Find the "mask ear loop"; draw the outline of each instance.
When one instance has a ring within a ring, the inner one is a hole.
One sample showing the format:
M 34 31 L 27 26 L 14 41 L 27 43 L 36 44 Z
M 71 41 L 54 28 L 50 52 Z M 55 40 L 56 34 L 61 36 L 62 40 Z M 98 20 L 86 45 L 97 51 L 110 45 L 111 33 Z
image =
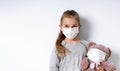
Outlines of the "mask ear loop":
M 94 69 L 96 65 L 94 62 L 91 62 L 90 64 L 90 68 Z
M 99 63 L 96 63 L 96 68 L 98 69 L 100 65 L 100 61 Z

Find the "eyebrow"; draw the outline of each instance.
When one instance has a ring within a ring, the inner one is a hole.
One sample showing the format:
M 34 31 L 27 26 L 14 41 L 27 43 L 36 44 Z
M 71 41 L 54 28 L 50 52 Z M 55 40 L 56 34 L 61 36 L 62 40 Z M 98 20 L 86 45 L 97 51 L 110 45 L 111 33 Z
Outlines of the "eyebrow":
M 68 24 L 66 24 L 62 26 L 66 27 L 69 27 L 69 25 Z M 75 24 L 70 27 L 76 27 L 79 25 Z
M 63 25 L 67 25 L 69 24 L 65 24 Z M 74 24 L 72 25 L 76 25 L 78 24 Z

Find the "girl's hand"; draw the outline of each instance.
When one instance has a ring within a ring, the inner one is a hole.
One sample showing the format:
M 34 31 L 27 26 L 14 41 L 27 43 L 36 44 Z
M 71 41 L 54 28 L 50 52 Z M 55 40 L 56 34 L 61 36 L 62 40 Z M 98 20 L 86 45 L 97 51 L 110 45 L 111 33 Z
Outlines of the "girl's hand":
M 99 66 L 97 69 L 97 71 L 105 71 L 103 67 Z
M 99 67 L 98 71 L 105 71 L 104 68 L 100 67 Z

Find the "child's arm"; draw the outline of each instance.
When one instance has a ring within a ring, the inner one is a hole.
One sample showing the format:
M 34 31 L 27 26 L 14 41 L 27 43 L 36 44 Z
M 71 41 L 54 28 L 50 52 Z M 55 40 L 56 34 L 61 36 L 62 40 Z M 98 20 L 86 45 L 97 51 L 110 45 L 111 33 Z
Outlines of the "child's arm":
M 59 71 L 59 65 L 60 59 L 58 57 L 56 50 L 56 49 L 55 47 L 52 51 L 50 63 L 50 66 L 49 71 Z

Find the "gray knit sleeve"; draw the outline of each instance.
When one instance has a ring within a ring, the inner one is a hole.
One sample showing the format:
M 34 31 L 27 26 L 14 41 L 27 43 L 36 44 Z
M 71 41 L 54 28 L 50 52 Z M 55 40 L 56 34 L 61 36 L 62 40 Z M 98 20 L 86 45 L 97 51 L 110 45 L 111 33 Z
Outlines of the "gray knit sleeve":
M 84 56 L 88 55 L 87 54 L 87 49 L 89 45 L 90 42 L 85 40 L 82 40 L 81 43 L 85 46 L 86 50 L 84 53 Z
M 90 42 L 85 40 L 82 40 L 83 45 L 87 48 Z
M 60 59 L 57 54 L 56 48 L 53 48 L 50 61 L 50 65 L 49 68 L 50 66 L 49 71 L 59 71 L 59 65 Z

